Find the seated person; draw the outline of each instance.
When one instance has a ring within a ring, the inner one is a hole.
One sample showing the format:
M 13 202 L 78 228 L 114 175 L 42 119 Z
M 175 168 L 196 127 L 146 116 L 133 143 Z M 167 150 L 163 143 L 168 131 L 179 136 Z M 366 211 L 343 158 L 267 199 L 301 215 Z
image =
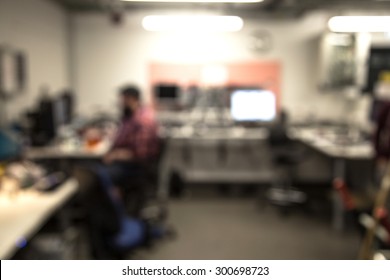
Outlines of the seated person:
M 102 243 L 111 250 L 117 252 L 129 250 L 149 241 L 153 238 L 159 238 L 174 232 L 165 226 L 158 211 L 152 211 L 155 215 L 146 215 L 145 213 L 131 212 L 129 217 L 129 201 L 120 194 L 117 187 L 122 185 L 128 179 L 139 175 L 144 176 L 142 169 L 156 160 L 159 152 L 159 143 L 157 125 L 152 110 L 140 104 L 140 91 L 135 87 L 129 86 L 120 90 L 120 97 L 122 109 L 122 119 L 111 149 L 104 157 L 103 164 L 89 165 L 85 168 L 77 169 L 77 177 L 86 195 L 83 201 L 90 219 L 91 233 L 101 237 L 91 238 L 95 250 L 102 249 Z M 97 258 L 107 258 L 107 255 L 95 254 Z
M 125 180 L 133 176 L 143 168 L 155 160 L 159 152 L 158 128 L 155 120 L 153 111 L 145 106 L 141 105 L 140 98 L 140 92 L 135 86 L 130 86 L 123 88 L 120 92 L 120 97 L 122 109 L 122 119 L 111 149 L 105 156 L 103 160 L 107 174 L 114 185 L 119 185 Z

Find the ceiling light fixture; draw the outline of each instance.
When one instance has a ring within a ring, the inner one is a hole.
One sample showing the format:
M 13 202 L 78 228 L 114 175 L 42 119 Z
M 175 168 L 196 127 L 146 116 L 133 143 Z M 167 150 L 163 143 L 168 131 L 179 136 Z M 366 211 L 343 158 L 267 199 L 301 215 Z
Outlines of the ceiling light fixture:
M 330 19 L 328 23 L 329 29 L 334 32 L 390 32 L 390 16 L 335 16 Z
M 265 1 L 263 0 L 122 0 L 120 1 L 131 2 L 155 2 L 174 3 L 259 3 Z
M 204 32 L 236 32 L 241 30 L 243 26 L 243 21 L 240 17 L 236 16 L 206 16 L 208 15 L 200 16 L 173 16 L 155 15 L 151 15 L 143 18 L 142 25 L 145 30 L 150 31 L 174 31 L 197 32 L 197 31 Z

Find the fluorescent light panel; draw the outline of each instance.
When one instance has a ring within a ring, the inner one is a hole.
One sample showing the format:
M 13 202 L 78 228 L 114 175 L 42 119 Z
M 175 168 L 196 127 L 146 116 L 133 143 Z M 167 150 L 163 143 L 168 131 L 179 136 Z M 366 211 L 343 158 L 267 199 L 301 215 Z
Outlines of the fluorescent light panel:
M 174 3 L 259 3 L 265 1 L 263 0 L 122 0 L 120 1 L 131 2 L 155 2 Z
M 155 15 L 151 15 L 143 18 L 142 25 L 146 31 L 177 31 L 194 32 L 198 31 L 207 32 L 235 32 L 241 30 L 243 26 L 243 21 L 240 17 L 236 16 L 171 16 Z
M 329 19 L 328 25 L 329 29 L 334 32 L 390 32 L 390 16 L 336 16 Z

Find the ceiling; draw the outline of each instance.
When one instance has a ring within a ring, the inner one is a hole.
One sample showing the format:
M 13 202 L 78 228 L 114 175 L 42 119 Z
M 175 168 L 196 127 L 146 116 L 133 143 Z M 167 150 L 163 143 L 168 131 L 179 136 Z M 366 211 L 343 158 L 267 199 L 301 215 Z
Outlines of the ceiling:
M 59 3 L 71 11 L 116 11 L 131 10 L 154 9 L 189 9 L 193 10 L 202 9 L 216 9 L 220 11 L 233 12 L 238 15 L 243 14 L 250 15 L 274 17 L 298 17 L 303 15 L 307 12 L 315 10 L 332 10 L 343 11 L 352 9 L 362 11 L 373 11 L 382 12 L 386 10 L 390 12 L 390 0 L 265 0 L 259 3 L 246 4 L 226 3 L 157 3 L 125 2 L 118 0 L 50 0 Z

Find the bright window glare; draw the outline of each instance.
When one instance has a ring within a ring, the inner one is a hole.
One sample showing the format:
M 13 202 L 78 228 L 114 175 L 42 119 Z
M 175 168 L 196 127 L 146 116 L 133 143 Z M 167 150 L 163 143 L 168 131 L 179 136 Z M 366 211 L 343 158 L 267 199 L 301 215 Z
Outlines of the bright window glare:
M 152 31 L 183 31 L 187 32 L 192 31 L 207 31 L 214 32 L 218 31 L 223 32 L 235 32 L 241 30 L 243 26 L 243 21 L 240 17 L 234 16 L 166 16 L 153 15 L 144 17 L 142 24 L 145 30 Z
M 390 32 L 390 16 L 337 16 L 331 18 L 328 23 L 329 29 L 334 32 Z
M 233 92 L 231 96 L 231 112 L 232 118 L 236 121 L 272 121 L 276 116 L 276 103 L 275 96 L 272 92 L 264 90 L 238 90 Z

